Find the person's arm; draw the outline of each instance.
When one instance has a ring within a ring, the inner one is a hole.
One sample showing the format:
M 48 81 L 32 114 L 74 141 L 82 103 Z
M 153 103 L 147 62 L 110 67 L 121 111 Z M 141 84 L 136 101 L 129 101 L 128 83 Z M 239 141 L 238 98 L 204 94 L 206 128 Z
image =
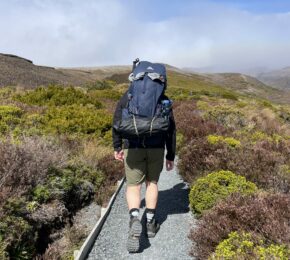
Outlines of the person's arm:
M 169 118 L 170 124 L 168 132 L 166 136 L 166 148 L 167 150 L 166 159 L 170 161 L 174 161 L 176 149 L 176 127 L 174 118 L 172 109 L 169 115 Z
M 122 138 L 121 134 L 116 130 L 114 126 L 118 124 L 122 117 L 122 107 L 123 109 L 126 105 L 128 101 L 127 96 L 127 92 L 126 92 L 119 101 L 116 107 L 113 119 L 113 125 L 112 132 L 113 144 L 115 159 L 120 160 L 121 160 L 122 162 L 124 153 L 123 154 L 122 144 L 123 146 Z

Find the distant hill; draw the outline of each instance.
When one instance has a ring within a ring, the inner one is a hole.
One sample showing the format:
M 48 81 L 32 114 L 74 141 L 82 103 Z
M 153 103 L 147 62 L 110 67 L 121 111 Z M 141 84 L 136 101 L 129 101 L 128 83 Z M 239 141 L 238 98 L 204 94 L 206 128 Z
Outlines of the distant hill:
M 238 92 L 240 93 L 268 99 L 273 101 L 286 103 L 290 101 L 290 92 L 285 92 L 278 89 L 265 84 L 259 80 L 251 76 L 246 75 L 237 73 L 219 73 L 215 74 L 205 74 L 211 82 L 215 82 L 217 84 Z
M 32 61 L 13 55 L 4 54 L 0 54 L 0 86 L 11 86 L 18 85 L 26 87 L 35 87 L 41 85 L 46 85 L 52 83 L 69 84 L 80 83 L 78 79 L 69 75 L 67 75 L 61 71 L 57 70 L 54 68 L 34 65 Z
M 290 90 L 290 67 L 287 67 L 280 70 L 278 70 L 267 72 L 261 73 L 257 75 L 257 78 L 261 81 L 268 85 L 284 90 Z
M 0 54 L 0 86 L 21 86 L 25 88 L 32 88 L 43 85 L 56 84 L 81 86 L 87 83 L 105 79 L 112 80 L 118 83 L 128 83 L 128 76 L 131 70 L 131 65 L 121 66 L 86 67 L 76 68 L 57 68 L 34 65 L 32 61 L 14 55 L 6 54 Z M 205 89 L 218 86 L 237 93 L 268 99 L 272 101 L 284 103 L 290 103 L 290 92 L 268 86 L 257 79 L 253 77 L 237 73 L 195 73 L 177 68 L 170 65 L 166 65 L 168 73 L 168 84 L 176 87 L 190 89 L 200 88 Z M 287 73 L 285 68 L 281 81 L 285 80 Z M 289 74 L 290 76 L 290 68 L 288 68 Z M 277 81 L 279 79 L 277 73 Z
M 36 87 L 42 85 L 54 84 L 71 85 L 77 85 L 77 86 L 85 84 L 85 83 L 103 79 L 117 72 L 129 71 L 129 66 L 124 66 L 120 67 L 115 66 L 111 67 L 89 68 L 57 68 L 42 66 L 34 65 L 32 61 L 24 58 L 9 54 L 0 54 L 0 87 L 7 86 L 21 86 L 27 88 L 31 88 Z

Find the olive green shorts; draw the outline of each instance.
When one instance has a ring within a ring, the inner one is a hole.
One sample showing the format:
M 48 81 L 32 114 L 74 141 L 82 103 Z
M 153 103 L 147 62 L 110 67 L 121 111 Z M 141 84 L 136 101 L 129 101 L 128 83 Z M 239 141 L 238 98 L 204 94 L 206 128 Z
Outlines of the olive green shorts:
M 125 173 L 127 181 L 127 185 L 137 185 L 142 183 L 146 180 L 152 182 L 157 183 L 159 179 L 160 174 L 163 168 L 164 156 L 164 148 L 138 148 L 136 149 L 125 149 Z

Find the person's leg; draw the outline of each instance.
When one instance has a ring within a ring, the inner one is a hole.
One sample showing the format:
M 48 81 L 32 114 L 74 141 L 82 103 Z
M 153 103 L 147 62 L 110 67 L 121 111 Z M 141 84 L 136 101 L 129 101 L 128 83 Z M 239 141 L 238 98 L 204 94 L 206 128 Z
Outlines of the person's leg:
M 150 209 L 155 209 L 157 205 L 158 195 L 158 183 L 157 185 L 160 175 L 160 174 L 163 168 L 164 158 L 164 149 L 160 148 L 154 148 L 156 149 L 151 148 L 153 149 L 147 149 L 147 164 L 146 185 L 146 193 L 145 197 L 146 201 L 146 207 Z
M 149 181 L 146 181 L 146 193 L 145 197 L 146 203 L 146 207 L 151 209 L 155 209 L 157 205 L 158 195 L 158 187 L 157 183 Z
M 129 211 L 130 218 L 129 227 L 129 234 L 127 242 L 127 250 L 130 252 L 137 252 L 140 247 L 140 239 L 142 231 L 142 227 L 141 223 L 139 219 L 139 210 L 141 198 L 141 184 L 144 182 L 146 174 L 146 154 L 143 149 L 130 149 L 125 151 L 125 171 L 127 183 L 126 197 Z
M 141 184 L 137 184 L 139 185 L 127 185 L 126 196 L 129 212 L 132 209 L 137 208 L 138 210 L 140 206 L 141 196 Z
M 157 204 L 158 198 L 158 184 L 159 177 L 163 167 L 164 157 L 164 149 L 148 149 L 147 154 L 147 165 L 146 188 L 146 193 L 145 197 L 146 201 L 146 209 L 147 229 L 147 233 L 148 237 L 154 237 L 158 231 L 160 226 L 157 222 L 155 218 L 155 212 Z
M 134 208 L 139 209 L 141 200 L 141 186 L 145 179 L 146 173 L 146 154 L 144 149 L 127 149 L 129 150 L 125 150 L 125 171 L 127 182 L 126 198 L 129 211 Z

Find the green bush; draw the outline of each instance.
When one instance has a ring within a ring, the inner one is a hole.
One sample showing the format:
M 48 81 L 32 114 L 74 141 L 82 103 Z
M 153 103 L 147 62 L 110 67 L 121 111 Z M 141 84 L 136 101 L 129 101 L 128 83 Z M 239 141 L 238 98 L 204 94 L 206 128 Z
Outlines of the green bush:
M 37 185 L 32 191 L 33 200 L 40 203 L 43 203 L 53 199 L 61 200 L 70 205 L 75 202 L 76 206 L 77 207 L 84 202 L 90 200 L 91 193 L 96 191 L 101 185 L 104 179 L 104 175 L 101 171 L 82 165 L 69 165 L 62 169 L 51 167 L 48 173 L 48 178 L 45 184 L 41 185 Z M 92 186 L 94 190 L 90 191 L 88 186 Z
M 70 186 L 68 179 L 72 178 L 76 179 L 72 183 L 78 184 L 86 180 L 94 184 L 94 185 L 96 189 L 100 186 L 102 182 L 104 177 L 102 172 L 100 170 L 90 167 L 83 165 L 69 165 L 63 169 L 51 168 L 48 174 L 53 178 L 49 179 L 52 180 L 56 177 L 60 177 L 64 179 L 68 182 L 62 186 L 65 189 L 69 189 L 71 185 Z
M 185 138 L 183 134 L 178 131 L 176 134 L 176 148 L 178 152 L 180 151 L 183 146 L 184 148 L 185 142 Z
M 105 135 L 107 131 L 111 130 L 112 120 L 112 116 L 107 112 L 103 110 L 96 110 L 94 107 L 87 105 L 88 106 L 72 105 L 70 106 L 54 107 L 50 107 L 42 117 L 36 119 L 35 123 L 37 123 L 39 128 L 43 129 L 47 133 L 60 134 L 67 133 L 72 134 L 76 133 L 87 134 L 93 134 L 97 136 L 101 136 Z
M 116 101 L 120 99 L 122 95 L 122 93 L 113 89 L 105 89 L 103 90 L 94 90 L 89 92 L 90 97 L 97 100 L 98 99 L 107 99 L 116 100 Z
M 34 244 L 36 241 L 36 237 L 34 233 L 33 228 L 29 225 L 27 221 L 20 217 L 10 216 L 7 216 L 0 218 L 0 254 L 5 255 L 9 255 L 9 259 L 32 259 L 35 253 L 35 249 Z
M 40 203 L 44 203 L 48 201 L 49 200 L 51 196 L 51 192 L 49 191 L 48 187 L 39 184 L 34 188 L 32 193 L 33 197 L 33 201 L 34 200 Z
M 82 91 L 73 87 L 64 87 L 52 85 L 48 87 L 40 87 L 32 91 L 26 93 L 22 95 L 17 95 L 13 98 L 24 103 L 32 105 L 45 106 L 59 106 L 79 104 L 85 105 L 88 104 L 92 104 L 97 108 L 101 108 L 102 104 L 97 100 L 91 97 Z
M 222 142 L 226 143 L 229 147 L 233 147 L 234 148 L 239 147 L 241 146 L 241 142 L 238 140 L 232 137 L 226 137 L 215 135 L 210 135 L 206 137 L 209 143 L 214 145 L 218 143 Z
M 110 89 L 117 84 L 113 81 L 109 80 L 102 80 L 104 81 L 96 80 L 98 81 L 87 83 L 85 86 L 86 88 L 90 90 L 101 90 Z
M 221 93 L 221 97 L 226 99 L 235 100 L 235 101 L 238 100 L 238 96 L 232 92 L 226 92 L 226 91 L 223 93 Z
M 190 203 L 192 211 L 198 215 L 202 214 L 202 212 L 211 208 L 219 201 L 227 197 L 233 193 L 241 193 L 246 195 L 256 192 L 257 188 L 255 184 L 248 181 L 243 177 L 237 175 L 230 171 L 225 171 L 221 170 L 223 171 L 214 172 L 202 178 L 199 178 L 192 187 L 189 196 Z
M 6 215 L 23 216 L 27 213 L 26 208 L 26 202 L 24 198 L 23 197 L 17 198 L 10 198 L 6 201 L 5 202 L 3 206 L 3 213 L 7 214 Z
M 0 236 L 0 259 L 4 260 L 8 260 L 9 258 L 8 252 L 6 251 L 7 245 L 8 244 L 4 242 L 4 240 L 3 242 Z
M 270 259 L 275 259 L 286 260 L 290 258 L 290 252 L 289 248 L 285 245 L 281 245 L 271 244 L 267 246 L 263 241 L 264 240 L 254 239 L 250 233 L 240 232 L 241 233 L 235 232 L 231 232 L 228 237 L 228 238 L 219 243 L 219 244 L 216 248 L 215 252 L 211 255 L 210 259 L 230 260 L 234 259 L 238 260 L 239 259 L 259 259 L 263 260 Z
M 5 133 L 11 128 L 13 128 L 18 125 L 21 121 L 21 117 L 23 113 L 23 111 L 19 108 L 18 107 L 5 105 L 6 106 L 0 106 L 0 133 Z
M 209 110 L 204 113 L 203 117 L 206 119 L 215 121 L 217 123 L 222 125 L 226 127 L 232 127 L 238 129 L 246 126 L 246 119 L 244 113 L 237 109 L 231 106 L 223 105 L 219 105 L 213 107 Z

